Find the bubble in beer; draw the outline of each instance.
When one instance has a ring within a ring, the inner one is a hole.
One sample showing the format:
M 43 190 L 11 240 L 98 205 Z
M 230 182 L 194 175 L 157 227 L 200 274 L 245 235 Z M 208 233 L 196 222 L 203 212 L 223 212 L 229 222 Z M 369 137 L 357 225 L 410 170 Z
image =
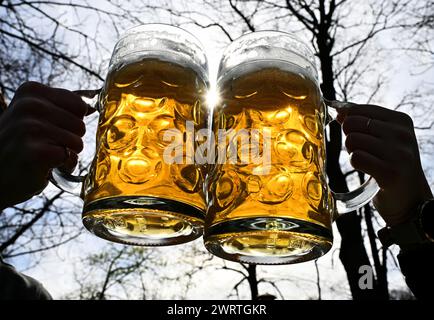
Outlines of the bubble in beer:
M 145 98 L 143 98 L 139 97 L 134 99 L 131 104 L 131 108 L 134 112 L 143 113 L 149 113 L 158 111 L 161 107 L 159 99 Z
M 102 152 L 97 155 L 97 162 L 95 172 L 95 182 L 99 185 L 103 183 L 103 182 L 107 177 L 110 172 L 111 163 L 110 158 L 111 157 L 106 154 Z
M 280 173 L 271 177 L 266 183 L 264 187 L 261 190 L 258 199 L 261 203 L 272 204 L 280 203 L 286 200 L 291 196 L 293 189 L 293 182 L 289 174 L 284 173 Z
M 121 157 L 129 157 L 134 154 L 137 150 L 137 146 L 133 145 L 134 146 L 128 147 L 122 151 Z
M 230 113 L 225 114 L 223 118 L 221 118 L 223 127 L 219 127 L 227 130 L 240 129 L 240 126 L 246 127 L 246 123 L 250 121 L 249 118 L 248 111 L 246 111 L 234 113 L 234 110 L 230 110 L 229 109 Z
M 255 117 L 252 117 L 252 120 L 262 122 L 261 125 L 272 126 L 281 125 L 287 123 L 290 119 L 291 115 L 290 111 L 289 113 L 290 108 L 286 109 L 284 109 L 278 110 L 274 112 L 266 112 L 256 111 L 255 113 L 251 113 L 251 114 L 255 114 Z
M 252 123 L 261 123 L 261 125 L 264 121 L 264 118 L 263 113 L 259 110 L 253 109 L 251 109 L 247 111 L 247 114 L 248 118 L 251 122 Z
M 218 179 L 216 183 L 215 192 L 218 206 L 222 209 L 225 209 L 229 207 L 239 195 L 239 191 L 241 186 L 241 182 L 239 176 L 233 171 L 225 171 Z
M 191 111 L 192 107 L 190 105 L 178 102 L 175 102 L 173 106 L 174 108 L 174 114 L 177 119 L 185 121 L 188 120 L 192 120 L 192 116 Z
M 249 193 L 257 193 L 260 191 L 261 187 L 261 180 L 258 176 L 254 175 L 250 175 L 247 180 L 247 188 Z
M 175 184 L 182 190 L 188 193 L 193 193 L 197 192 L 200 186 L 199 184 L 200 180 L 200 173 L 197 167 L 193 164 L 173 164 L 170 168 L 171 173 L 175 180 Z
M 270 163 L 264 163 L 266 164 L 252 165 L 248 165 L 247 168 L 249 171 L 249 168 L 254 175 L 264 176 L 268 175 L 276 170 L 276 167 L 271 165 Z
M 151 146 L 146 146 L 148 147 L 144 147 L 141 151 L 144 156 L 149 159 L 160 159 L 160 155 L 156 149 Z
M 158 139 L 157 144 L 159 146 L 163 148 L 167 146 L 172 142 L 170 140 L 165 142 L 164 136 L 165 132 L 171 129 L 170 133 L 177 134 L 177 130 L 172 130 L 175 126 L 174 122 L 174 118 L 172 116 L 163 114 L 156 117 L 149 123 L 148 128 L 152 131 L 152 135 L 156 135 Z
M 84 183 L 84 192 L 87 192 L 92 189 L 97 189 L 103 185 L 110 172 L 111 164 L 111 160 L 109 155 L 103 151 L 102 151 L 97 154 L 91 167 L 88 174 L 90 176 L 94 179 L 86 179 Z
M 292 158 L 296 155 L 298 151 L 296 147 L 294 147 L 290 144 L 284 141 L 280 141 L 275 144 L 275 149 L 278 156 L 279 154 L 280 159 L 284 161 Z
M 302 123 L 303 123 L 305 128 L 307 129 L 306 132 L 311 136 L 317 139 L 321 139 L 321 134 L 319 126 L 319 118 L 313 115 L 305 115 L 304 114 Z
M 287 111 L 289 110 L 279 110 L 274 113 L 272 118 L 272 122 L 276 124 L 282 124 L 286 122 L 290 119 L 290 113 Z
M 275 145 L 276 152 L 280 157 L 282 161 L 286 162 L 291 159 L 295 157 L 299 152 L 299 146 L 304 144 L 306 140 L 302 133 L 296 130 L 290 129 L 291 130 L 286 130 L 277 135 Z
M 135 158 L 121 159 L 119 162 L 119 175 L 122 180 L 127 183 L 139 184 L 144 183 L 150 179 L 156 172 L 153 169 L 150 161 L 146 159 L 142 158 L 134 157 Z
M 309 203 L 313 208 L 317 208 L 321 199 L 322 195 L 322 185 L 319 178 L 318 173 L 319 172 L 307 172 L 303 178 L 302 184 L 302 188 L 304 196 L 305 196 Z
M 221 118 L 222 128 L 227 129 L 228 129 L 232 128 L 235 124 L 235 117 L 232 115 L 226 116 L 223 114 L 222 113 Z
M 192 113 L 194 122 L 196 125 L 200 125 L 204 120 L 203 116 L 201 115 L 203 114 L 202 105 L 200 102 L 201 101 L 195 101 L 194 105 L 193 106 L 193 111 Z
M 186 133 L 186 120 L 175 117 L 173 121 L 174 121 L 174 125 L 176 129 L 184 133 Z M 185 134 L 184 135 L 185 137 Z M 194 137 L 193 138 L 194 140 Z
M 310 164 L 313 158 L 314 154 L 314 149 L 313 144 L 307 141 L 303 144 L 301 152 L 303 156 L 307 163 L 308 164 Z
M 137 131 L 135 118 L 129 115 L 122 115 L 112 119 L 109 129 L 107 130 L 105 142 L 107 147 L 112 150 L 116 150 L 128 147 L 129 146 L 134 143 L 134 140 L 137 139 Z

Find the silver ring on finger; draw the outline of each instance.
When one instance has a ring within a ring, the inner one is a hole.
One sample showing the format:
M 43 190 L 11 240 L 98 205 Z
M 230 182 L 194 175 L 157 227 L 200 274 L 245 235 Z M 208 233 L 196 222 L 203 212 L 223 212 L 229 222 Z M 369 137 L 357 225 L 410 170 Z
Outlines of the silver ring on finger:
M 71 151 L 68 147 L 64 146 L 65 154 L 66 157 L 64 162 L 66 162 L 71 156 Z
M 373 119 L 371 118 L 370 117 L 367 121 L 366 125 L 366 129 L 368 133 L 372 133 L 370 132 L 371 130 L 370 131 L 371 124 Z

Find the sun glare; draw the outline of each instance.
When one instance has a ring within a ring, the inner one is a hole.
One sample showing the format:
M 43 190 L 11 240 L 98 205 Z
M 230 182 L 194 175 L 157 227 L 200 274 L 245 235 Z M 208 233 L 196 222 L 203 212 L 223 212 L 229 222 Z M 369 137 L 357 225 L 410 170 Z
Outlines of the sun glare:
M 206 103 L 210 109 L 214 109 L 216 105 L 220 102 L 221 99 L 217 88 L 215 85 L 211 85 L 206 94 L 205 100 L 206 98 Z

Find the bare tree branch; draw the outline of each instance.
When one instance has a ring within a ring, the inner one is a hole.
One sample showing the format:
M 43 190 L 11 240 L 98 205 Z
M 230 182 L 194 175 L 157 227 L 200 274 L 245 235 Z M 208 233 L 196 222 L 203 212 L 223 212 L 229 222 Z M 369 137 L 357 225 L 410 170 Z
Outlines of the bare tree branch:
M 22 37 L 11 33 L 5 30 L 0 29 L 0 33 L 2 33 L 8 36 L 22 41 L 26 43 L 37 50 L 50 55 L 50 56 L 67 61 L 83 70 L 91 75 L 95 76 L 97 78 L 102 81 L 104 80 L 98 73 L 78 63 L 72 59 L 62 54 L 56 53 L 44 48 L 41 46 L 33 42 L 28 39 Z

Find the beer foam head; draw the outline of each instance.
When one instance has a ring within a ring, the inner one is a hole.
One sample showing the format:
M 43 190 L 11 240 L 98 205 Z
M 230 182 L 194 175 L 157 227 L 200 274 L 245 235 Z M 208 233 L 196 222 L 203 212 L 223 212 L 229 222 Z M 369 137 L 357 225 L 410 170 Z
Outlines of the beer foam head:
M 269 67 L 272 62 L 282 65 L 283 63 L 292 64 L 298 68 L 305 76 L 310 78 L 316 82 L 318 81 L 318 76 L 314 54 L 304 42 L 292 34 L 276 31 L 260 31 L 258 32 L 250 33 L 242 36 L 231 43 L 224 52 L 219 67 L 219 78 L 226 77 L 226 74 L 236 67 L 248 63 L 260 67 L 261 63 L 267 63 Z M 249 70 L 250 72 L 255 70 Z
M 200 74 L 204 77 L 207 77 L 208 69 L 208 64 L 205 52 L 201 43 L 195 36 L 183 29 L 169 25 L 163 24 L 144 24 L 130 29 L 119 39 L 115 46 L 110 62 L 110 68 L 115 68 L 120 64 L 124 64 L 128 61 L 136 61 L 144 57 L 155 58 L 175 63 L 195 69 Z

